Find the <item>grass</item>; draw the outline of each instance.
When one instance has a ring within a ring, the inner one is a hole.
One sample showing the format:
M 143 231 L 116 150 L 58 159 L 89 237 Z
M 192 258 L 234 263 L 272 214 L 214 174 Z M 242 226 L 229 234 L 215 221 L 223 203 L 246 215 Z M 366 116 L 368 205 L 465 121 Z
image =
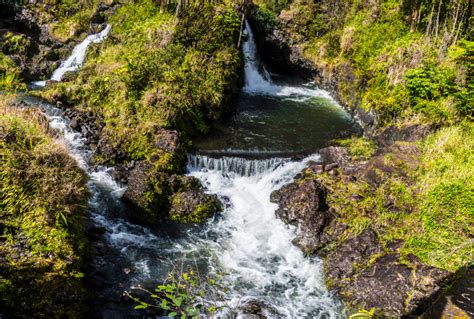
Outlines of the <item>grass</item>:
M 414 217 L 419 230 L 410 234 L 402 250 L 407 253 L 411 252 L 420 257 L 423 262 L 439 267 L 454 270 L 465 264 L 472 262 L 474 247 L 473 235 L 474 221 L 474 125 L 465 123 L 461 125 L 444 128 L 429 138 L 424 143 L 418 182 L 415 186 L 420 189 L 420 203 L 419 208 Z
M 24 84 L 21 81 L 20 76 L 20 72 L 19 68 L 15 65 L 11 59 L 0 52 L 0 91 L 12 91 L 24 88 Z
M 351 137 L 353 138 L 342 140 L 337 140 L 338 143 L 343 146 L 347 146 L 352 160 L 367 160 L 375 154 L 377 148 L 375 143 L 367 138 L 363 137 Z
M 387 244 L 394 240 L 403 240 L 404 244 L 399 251 L 403 257 L 414 253 L 423 263 L 451 271 L 455 271 L 471 262 L 474 245 L 473 237 L 474 221 L 474 172 L 472 168 L 474 163 L 474 125 L 466 122 L 458 125 L 443 128 L 420 143 L 403 143 L 387 154 L 371 158 L 367 169 L 363 171 L 364 176 L 354 181 L 349 181 L 340 177 L 321 176 L 330 191 L 328 197 L 329 207 L 334 207 L 340 215 L 340 219 L 350 227 L 340 240 L 355 236 L 370 226 L 377 231 L 383 243 Z
M 51 138 L 46 118 L 38 111 L 30 109 L 20 109 L 14 105 L 13 98 L 2 96 L 0 100 L 0 150 L 2 157 L 0 168 L 0 227 L 2 242 L 0 246 L 0 305 L 2 309 L 18 318 L 27 318 L 33 313 L 39 318 L 58 318 L 62 317 L 79 318 L 87 295 L 81 283 L 81 259 L 87 251 L 87 245 L 84 237 L 83 228 L 88 195 L 85 175 L 60 143 Z

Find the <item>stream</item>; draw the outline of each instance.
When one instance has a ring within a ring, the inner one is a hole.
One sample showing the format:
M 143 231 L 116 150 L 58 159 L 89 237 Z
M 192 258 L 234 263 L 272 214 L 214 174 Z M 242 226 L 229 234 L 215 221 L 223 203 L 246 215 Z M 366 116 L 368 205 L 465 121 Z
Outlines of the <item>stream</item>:
M 71 154 L 88 174 L 90 191 L 89 216 L 94 225 L 105 228 L 105 238 L 108 248 L 106 255 L 95 258 L 93 278 L 102 278 L 102 283 L 98 284 L 102 302 L 99 311 L 103 318 L 130 318 L 134 313 L 132 306 L 120 304 L 123 292 L 133 286 L 157 283 L 172 269 L 192 267 L 203 273 L 226 273 L 222 285 L 228 288 L 224 302 L 227 306 L 219 315 L 224 318 L 245 318 L 241 307 L 250 302 L 258 302 L 264 315 L 270 318 L 344 318 L 344 306 L 325 287 L 321 260 L 316 257 L 307 257 L 291 243 L 296 227 L 286 225 L 275 217 L 276 204 L 270 202 L 270 194 L 292 180 L 310 161 L 318 161 L 317 150 L 333 139 L 348 137 L 359 132 L 358 126 L 342 108 L 327 93 L 311 84 L 292 80 L 291 84 L 268 73 L 259 58 L 249 24 L 243 48 L 245 59 L 245 85 L 236 101 L 236 113 L 228 120 L 216 124 L 209 135 L 195 142 L 195 151 L 188 155 L 188 174 L 199 179 L 209 193 L 216 194 L 224 205 L 224 211 L 203 225 L 162 225 L 153 230 L 128 223 L 120 199 L 127 187 L 112 180 L 113 167 L 91 167 L 89 161 L 93 153 L 87 146 L 83 137 L 71 128 L 62 111 L 51 105 L 25 95 L 22 100 L 32 105 L 41 107 L 48 116 L 51 127 L 59 131 Z M 61 66 L 62 70 L 76 70 L 84 61 L 88 44 L 99 42 L 106 37 L 111 27 L 107 26 L 100 34 L 89 36 Z

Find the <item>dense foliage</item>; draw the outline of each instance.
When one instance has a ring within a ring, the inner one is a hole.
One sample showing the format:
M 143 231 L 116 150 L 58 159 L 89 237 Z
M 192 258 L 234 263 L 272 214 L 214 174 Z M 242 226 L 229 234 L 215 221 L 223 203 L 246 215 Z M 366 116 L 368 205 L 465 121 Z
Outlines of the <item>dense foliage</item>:
M 396 120 L 417 117 L 419 122 L 456 122 L 467 116 L 472 118 L 474 110 L 472 63 L 474 52 L 473 42 L 469 37 L 472 6 L 470 1 L 406 1 L 394 0 L 373 2 L 353 1 L 321 1 L 317 3 L 303 0 L 293 2 L 282 10 L 270 12 L 267 8 L 275 8 L 274 1 L 262 1 L 264 8 L 260 10 L 267 16 L 272 13 L 275 18 L 279 13 L 280 26 L 297 42 L 301 42 L 303 46 L 303 54 L 321 69 L 326 76 L 335 75 L 338 79 L 338 89 L 341 101 L 348 105 L 359 105 L 366 110 L 377 110 L 379 125 L 387 125 Z
M 221 285 L 222 275 L 205 277 L 200 275 L 198 271 L 191 269 L 185 272 L 179 271 L 170 272 L 164 282 L 156 287 L 155 291 L 151 291 L 141 287 L 135 287 L 135 292 L 124 293 L 136 303 L 135 309 L 147 309 L 149 313 L 158 314 L 162 313 L 170 318 L 197 318 L 201 316 L 211 317 L 219 310 L 225 307 L 224 296 L 227 289 Z M 139 298 L 133 294 L 139 291 L 145 292 L 145 298 Z
M 0 101 L 0 152 L 2 156 L 0 167 L 0 309 L 17 318 L 29 318 L 33 313 L 36 318 L 79 318 L 82 314 L 84 301 L 87 295 L 82 286 L 80 266 L 87 247 L 83 231 L 84 218 L 88 194 L 85 175 L 60 143 L 51 138 L 47 122 L 39 111 L 19 108 L 8 98 L 2 97 Z

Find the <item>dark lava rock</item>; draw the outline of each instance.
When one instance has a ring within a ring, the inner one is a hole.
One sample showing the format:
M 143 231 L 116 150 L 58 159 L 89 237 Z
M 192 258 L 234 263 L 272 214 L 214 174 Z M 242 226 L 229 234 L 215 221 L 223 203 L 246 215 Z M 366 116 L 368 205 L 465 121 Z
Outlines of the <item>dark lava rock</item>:
M 433 132 L 434 128 L 432 125 L 412 125 L 401 128 L 392 125 L 383 130 L 383 131 L 374 137 L 374 138 L 378 145 L 386 147 L 390 146 L 397 141 L 404 141 L 411 142 L 415 141 L 420 140 L 426 136 L 430 133 Z
M 105 234 L 106 230 L 104 227 L 93 225 L 90 226 L 86 228 L 86 235 L 92 240 L 96 241 L 101 239 L 104 234 Z
M 159 220 L 158 213 L 166 210 L 167 202 L 166 191 L 161 188 L 161 194 L 157 193 L 159 185 L 161 187 L 165 178 L 158 173 L 154 173 L 152 164 L 144 161 L 137 161 L 128 178 L 128 186 L 127 190 L 123 196 L 123 200 L 127 207 L 126 213 L 132 221 L 144 224 L 151 224 Z
M 360 305 L 365 305 L 366 309 L 376 308 L 377 309 L 382 309 L 385 315 L 391 317 L 398 317 L 410 315 L 422 305 L 436 298 L 441 291 L 442 288 L 450 278 L 451 274 L 442 270 L 424 265 L 416 260 L 409 266 L 401 262 L 398 255 L 394 254 L 389 254 L 376 259 L 373 265 L 358 274 L 354 281 L 343 289 L 343 294 L 353 296 L 348 299 L 349 303 Z
M 252 13 L 249 18 L 252 29 L 255 35 L 255 39 L 261 52 L 271 52 L 271 54 L 265 55 L 265 61 L 272 69 L 276 70 L 280 73 L 297 74 L 302 77 L 310 79 L 319 72 L 314 65 L 303 56 L 301 48 L 297 41 L 291 39 L 282 29 L 270 27 L 267 25 L 262 24 L 262 20 L 256 19 Z
M 134 221 L 143 224 L 151 225 L 162 219 L 167 218 L 170 207 L 170 197 L 176 192 L 173 178 L 169 171 L 164 170 L 159 162 L 163 157 L 167 157 L 167 163 L 175 169 L 175 173 L 179 173 L 184 165 L 185 159 L 185 155 L 184 148 L 180 142 L 177 132 L 163 129 L 159 129 L 154 135 L 154 145 L 157 151 L 151 156 L 150 160 L 134 162 L 133 168 L 127 168 L 129 173 L 128 178 L 128 187 L 123 197 L 124 202 L 127 206 L 127 215 Z
M 387 317 L 399 317 L 411 314 L 428 300 L 435 298 L 443 286 L 450 277 L 450 273 L 439 269 L 422 264 L 415 256 L 411 257 L 410 263 L 402 262 L 398 254 L 387 253 L 383 251 L 376 233 L 369 229 L 355 237 L 348 239 L 334 249 L 326 258 L 324 262 L 326 275 L 331 288 L 335 288 L 347 303 L 355 307 L 359 307 L 381 309 Z
M 382 252 L 382 248 L 380 244 L 376 233 L 373 230 L 369 229 L 359 235 L 353 238 L 347 240 L 341 244 L 326 257 L 325 262 L 325 271 L 327 278 L 337 286 L 339 282 L 343 283 L 345 279 L 350 278 L 355 274 L 358 264 L 366 264 L 371 255 Z
M 326 202 L 326 191 L 321 182 L 315 179 L 310 179 L 305 181 L 298 181 L 284 186 L 271 194 L 271 201 L 280 204 L 275 214 L 286 223 L 298 225 L 297 237 L 294 240 L 294 244 L 301 248 L 305 253 L 309 254 L 313 253 L 323 246 L 328 240 L 327 236 L 323 231 L 333 218 L 333 216 L 328 209 Z
M 273 317 L 277 318 L 281 316 L 275 308 L 263 301 L 253 298 L 248 298 L 242 302 L 242 303 L 239 307 L 239 317 L 249 319 L 267 318 L 267 316 Z

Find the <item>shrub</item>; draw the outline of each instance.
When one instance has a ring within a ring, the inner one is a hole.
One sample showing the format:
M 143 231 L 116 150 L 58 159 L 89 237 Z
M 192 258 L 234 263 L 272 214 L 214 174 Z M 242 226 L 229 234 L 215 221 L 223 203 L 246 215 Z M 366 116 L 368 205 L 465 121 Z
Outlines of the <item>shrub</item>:
M 139 290 L 147 294 L 148 300 L 136 297 L 131 292 L 125 292 L 125 295 L 132 299 L 137 304 L 134 309 L 151 309 L 163 314 L 170 318 L 179 317 L 183 319 L 188 317 L 196 318 L 202 316 L 211 316 L 224 307 L 223 296 L 227 290 L 221 283 L 222 279 L 222 275 L 201 277 L 197 271 L 191 269 L 185 272 L 178 271 L 170 272 L 164 282 L 156 287 L 155 291 L 150 291 L 141 287 L 136 287 L 135 290 Z

